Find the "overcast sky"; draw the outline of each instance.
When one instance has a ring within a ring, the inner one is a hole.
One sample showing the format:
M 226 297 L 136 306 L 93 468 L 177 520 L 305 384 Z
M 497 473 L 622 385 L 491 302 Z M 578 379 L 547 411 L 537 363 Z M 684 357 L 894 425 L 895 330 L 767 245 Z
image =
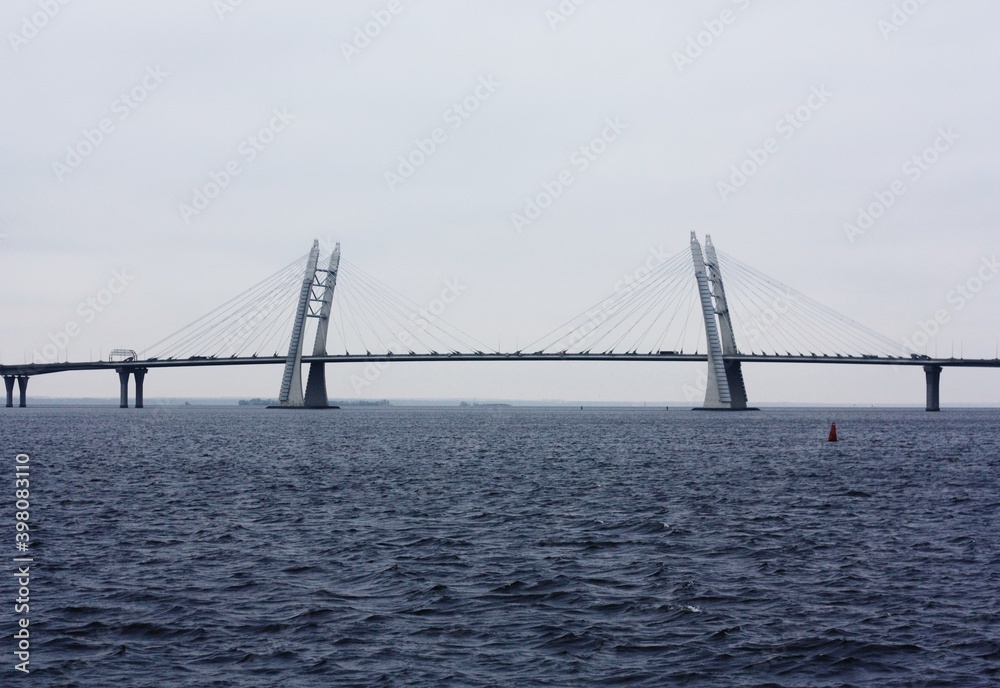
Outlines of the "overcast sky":
M 985 0 L 917 3 L 874 0 L 674 2 L 627 0 L 293 2 L 181 0 L 167 2 L 8 0 L 1 8 L 0 259 L 3 268 L 0 361 L 19 364 L 69 329 L 73 334 L 58 358 L 85 359 L 116 347 L 141 349 L 307 252 L 313 239 L 341 243 L 345 257 L 420 303 L 430 303 L 451 279 L 467 286 L 444 317 L 480 339 L 509 349 L 537 337 L 607 295 L 655 251 L 685 251 L 691 231 L 710 234 L 718 248 L 894 339 L 911 338 L 933 319 L 927 352 L 994 358 L 1000 336 L 1000 279 L 996 275 L 1000 142 L 998 4 Z M 334 366 L 328 375 L 331 397 L 447 397 L 680 401 L 705 367 L 691 364 L 450 364 L 392 365 L 358 394 L 347 382 L 360 369 Z M 921 403 L 924 389 L 921 369 L 759 365 L 745 367 L 750 402 Z M 277 396 L 280 367 L 154 371 L 146 379 L 147 396 Z M 118 379 L 110 371 L 34 377 L 29 395 L 115 397 Z M 944 371 L 942 402 L 1000 403 L 1000 371 Z M 565 171 L 573 182 L 530 224 L 514 217 Z M 111 285 L 119 293 L 96 313 L 79 306 Z M 428 138 L 420 165 L 399 167 Z M 580 149 L 602 135 L 606 141 L 581 162 Z

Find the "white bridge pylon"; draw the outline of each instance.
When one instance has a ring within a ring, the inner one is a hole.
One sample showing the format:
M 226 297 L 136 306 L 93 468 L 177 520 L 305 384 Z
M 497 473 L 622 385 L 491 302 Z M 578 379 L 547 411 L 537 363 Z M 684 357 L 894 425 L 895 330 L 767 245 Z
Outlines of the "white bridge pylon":
M 314 240 L 307 262 L 294 322 L 279 395 L 279 402 L 282 407 L 326 408 L 328 404 L 325 375 L 325 362 L 311 362 L 305 394 L 303 395 L 301 369 L 306 318 L 316 318 L 318 322 L 312 356 L 326 356 L 329 323 L 340 260 L 340 243 L 336 244 L 326 269 L 317 268 L 320 250 L 318 240 Z
M 747 396 L 740 361 L 725 361 L 727 356 L 739 355 L 736 344 L 722 277 L 721 268 L 710 236 L 706 234 L 704 254 L 695 232 L 691 232 L 691 251 L 705 325 L 707 344 L 708 365 L 706 395 L 704 409 L 729 410 L 747 410 Z

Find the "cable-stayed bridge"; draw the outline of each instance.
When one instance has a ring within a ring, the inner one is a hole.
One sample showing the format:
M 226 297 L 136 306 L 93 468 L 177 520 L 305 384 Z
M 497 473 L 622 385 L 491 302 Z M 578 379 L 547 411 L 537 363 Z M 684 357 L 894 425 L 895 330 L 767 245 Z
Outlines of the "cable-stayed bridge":
M 874 331 L 716 249 L 707 235 L 703 246 L 693 231 L 689 248 L 667 258 L 608 297 L 516 351 L 504 352 L 486 346 L 440 317 L 444 302 L 423 308 L 362 269 L 341 258 L 339 244 L 322 259 L 318 240 L 308 253 L 189 324 L 141 350 L 118 349 L 103 361 L 0 364 L 6 387 L 6 406 L 12 408 L 15 384 L 19 391 L 19 406 L 26 406 L 27 383 L 31 376 L 73 370 L 114 370 L 119 376 L 121 407 L 128 407 L 130 376 L 134 381 L 136 408 L 142 408 L 145 376 L 153 368 L 237 365 L 283 365 L 279 391 L 279 405 L 289 408 L 327 408 L 326 363 L 454 361 L 613 361 L 706 362 L 707 370 L 704 410 L 745 410 L 749 408 L 742 364 L 762 362 L 919 366 L 925 371 L 927 411 L 940 410 L 940 376 L 944 367 L 1000 367 L 999 359 L 930 358 Z

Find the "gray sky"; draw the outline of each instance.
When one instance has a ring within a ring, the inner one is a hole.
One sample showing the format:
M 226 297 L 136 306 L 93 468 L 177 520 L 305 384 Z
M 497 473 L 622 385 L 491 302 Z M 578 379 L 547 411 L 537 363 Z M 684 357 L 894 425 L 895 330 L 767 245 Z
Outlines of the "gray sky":
M 85 359 L 115 347 L 143 348 L 308 251 L 312 238 L 341 242 L 345 257 L 420 303 L 430 303 L 450 279 L 467 286 L 443 317 L 482 340 L 509 349 L 543 334 L 607 295 L 657 248 L 671 254 L 686 249 L 690 230 L 711 234 L 718 248 L 894 339 L 911 338 L 938 314 L 942 322 L 927 352 L 993 358 L 1000 338 L 1000 278 L 996 278 L 999 131 L 997 4 L 986 0 L 916 3 L 867 0 L 666 2 L 630 0 L 547 1 L 293 2 L 182 0 L 142 3 L 9 0 L 0 11 L 0 81 L 5 95 L 0 113 L 0 256 L 4 280 L 0 360 L 18 364 L 73 326 L 60 358 Z M 451 397 L 681 401 L 704 367 L 685 364 L 483 364 L 393 365 L 359 393 L 364 397 Z M 924 377 L 920 369 L 757 365 L 745 368 L 751 401 L 921 403 Z M 277 396 L 280 367 L 151 372 L 147 396 Z M 32 395 L 115 396 L 118 379 L 108 371 L 34 377 Z M 998 371 L 944 371 L 942 401 L 997 403 Z M 513 216 L 565 169 L 574 180 L 535 221 L 517 231 Z M 386 178 L 437 129 L 436 149 L 405 178 Z M 117 270 L 128 285 L 98 312 L 82 316 L 80 305 L 109 287 Z M 584 170 L 572 156 L 604 131 L 616 138 Z M 359 370 L 337 366 L 328 373 L 331 397 L 356 396 L 346 380 Z M 229 166 L 238 173 L 200 210 L 197 195 Z M 859 224 L 859 208 L 874 205 L 879 218 Z M 952 291 L 972 280 L 968 298 Z

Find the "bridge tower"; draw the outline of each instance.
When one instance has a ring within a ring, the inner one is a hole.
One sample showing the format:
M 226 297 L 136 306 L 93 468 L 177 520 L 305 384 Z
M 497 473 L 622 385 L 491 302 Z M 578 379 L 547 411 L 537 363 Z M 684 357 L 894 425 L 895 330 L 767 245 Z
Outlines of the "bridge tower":
M 302 391 L 301 372 L 302 345 L 307 313 L 312 292 L 319 255 L 319 240 L 314 240 L 307 262 L 304 278 L 300 290 L 300 294 L 279 394 L 279 404 L 284 407 L 304 407 L 304 399 Z
M 325 355 L 329 320 L 340 257 L 339 242 L 332 253 L 328 269 L 318 269 L 319 251 L 319 241 L 314 240 L 307 262 L 294 322 L 279 395 L 279 402 L 282 407 L 303 408 L 324 408 L 328 406 L 325 383 L 324 363 L 312 363 L 308 380 L 306 394 L 302 393 L 302 356 L 306 322 L 308 318 L 319 318 L 313 355 Z
M 313 351 L 313 356 L 327 356 L 326 342 L 334 292 L 336 285 L 340 259 L 340 246 L 339 241 L 331 254 L 329 264 L 322 282 L 323 293 L 320 302 L 319 311 L 316 315 L 318 322 Z M 313 361 L 310 365 L 305 394 L 304 405 L 309 408 L 324 408 L 329 405 L 326 386 L 325 363 Z
M 706 329 L 708 368 L 706 395 L 703 408 L 717 410 L 747 410 L 747 396 L 740 361 L 727 361 L 726 357 L 738 354 L 718 259 L 710 238 L 707 234 L 704 255 L 696 234 L 691 232 L 691 250 Z

